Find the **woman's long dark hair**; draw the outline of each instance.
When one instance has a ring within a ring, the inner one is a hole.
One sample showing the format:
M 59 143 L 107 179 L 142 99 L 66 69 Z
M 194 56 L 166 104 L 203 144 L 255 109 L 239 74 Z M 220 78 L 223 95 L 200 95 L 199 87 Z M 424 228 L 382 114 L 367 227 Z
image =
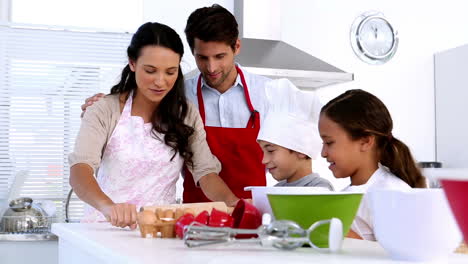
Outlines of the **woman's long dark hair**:
M 151 120 L 153 127 L 152 135 L 159 140 L 156 132 L 164 134 L 164 143 L 172 148 L 174 152 L 173 159 L 177 153 L 183 157 L 187 164 L 192 165 L 192 159 L 193 153 L 188 145 L 190 136 L 194 133 L 194 129 L 184 123 L 188 109 L 185 93 L 184 84 L 184 78 L 179 64 L 178 76 L 173 88 L 162 100 L 152 116 Z M 159 46 L 167 48 L 179 54 L 181 59 L 185 51 L 182 42 L 178 34 L 171 28 L 162 24 L 149 22 L 142 25 L 133 36 L 130 44 L 127 50 L 128 59 L 136 62 L 141 54 L 141 50 L 147 46 Z M 128 64 L 122 71 L 120 82 L 112 87 L 111 94 L 117 94 L 134 91 L 134 96 L 137 92 L 137 86 L 134 72 L 130 68 Z
M 363 90 L 356 89 L 347 91 L 329 102 L 322 108 L 321 113 L 326 115 L 330 119 L 342 127 L 351 137 L 354 140 L 369 136 L 375 136 L 377 148 L 380 156 L 380 163 L 388 168 L 395 175 L 412 187 L 426 187 L 426 182 L 415 162 L 408 147 L 402 142 L 392 135 L 393 123 L 390 113 L 382 101 L 375 96 Z

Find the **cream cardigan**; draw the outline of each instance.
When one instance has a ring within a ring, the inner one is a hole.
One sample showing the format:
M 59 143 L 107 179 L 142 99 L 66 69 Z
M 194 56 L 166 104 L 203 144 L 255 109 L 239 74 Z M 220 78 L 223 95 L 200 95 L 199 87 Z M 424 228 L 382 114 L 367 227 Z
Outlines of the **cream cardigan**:
M 87 164 L 94 169 L 94 173 L 99 168 L 100 162 L 108 141 L 110 138 L 119 120 L 121 113 L 118 93 L 113 95 L 108 95 L 88 107 L 82 119 L 80 130 L 76 138 L 74 150 L 69 156 L 69 162 L 71 168 L 74 164 L 82 163 Z M 206 134 L 199 112 L 192 103 L 188 102 L 188 112 L 184 123 L 196 129 L 189 139 L 189 148 L 193 153 L 192 161 L 194 167 L 187 166 L 192 174 L 197 184 L 201 177 L 210 173 L 215 173 L 219 174 L 221 170 L 221 165 L 219 161 L 211 152 L 206 140 Z

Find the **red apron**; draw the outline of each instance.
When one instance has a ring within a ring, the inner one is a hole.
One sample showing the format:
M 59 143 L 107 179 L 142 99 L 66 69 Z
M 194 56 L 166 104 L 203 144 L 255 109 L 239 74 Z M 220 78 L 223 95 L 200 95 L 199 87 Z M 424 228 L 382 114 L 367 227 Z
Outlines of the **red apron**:
M 247 86 L 242 72 L 236 65 L 236 69 L 241 78 L 247 104 L 252 115 L 249 120 L 246 128 L 233 128 L 213 127 L 205 126 L 207 141 L 211 151 L 220 161 L 222 165 L 222 169 L 219 175 L 225 182 L 234 194 L 240 198 L 251 198 L 251 191 L 244 191 L 244 187 L 249 186 L 266 186 L 265 166 L 262 163 L 263 153 L 256 140 L 260 127 L 260 115 L 252 106 Z M 184 203 L 203 202 L 211 201 L 205 196 L 200 188 L 195 186 L 191 173 L 184 167 L 185 172 L 183 198 Z M 201 74 L 197 83 L 197 95 L 200 114 L 205 125 L 205 111 L 201 88 Z

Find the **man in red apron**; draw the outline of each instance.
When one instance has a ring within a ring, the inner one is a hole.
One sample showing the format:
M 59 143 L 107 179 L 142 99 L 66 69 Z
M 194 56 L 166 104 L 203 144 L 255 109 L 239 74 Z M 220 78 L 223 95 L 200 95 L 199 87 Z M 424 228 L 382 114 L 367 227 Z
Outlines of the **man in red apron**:
M 250 192 L 243 189 L 247 186 L 266 186 L 265 166 L 261 163 L 263 154 L 256 140 L 260 127 L 260 120 L 266 105 L 266 98 L 264 94 L 264 85 L 269 79 L 242 71 L 241 67 L 235 64 L 234 58 L 240 51 L 240 41 L 238 37 L 238 26 L 234 17 L 229 11 L 218 5 L 197 9 L 189 16 L 185 31 L 189 45 L 195 58 L 200 75 L 185 82 L 187 98 L 198 105 L 205 127 L 208 143 L 212 152 L 220 161 L 222 165 L 222 170 L 219 175 L 238 198 L 251 198 Z M 189 172 L 185 170 L 183 202 L 200 202 L 209 201 L 198 186 L 196 186 Z
M 222 165 L 222 170 L 219 175 L 202 178 L 197 185 L 217 185 L 226 194 L 222 198 L 218 194 L 211 194 L 212 199 L 224 200 L 229 206 L 234 206 L 239 198 L 251 198 L 251 191 L 244 191 L 245 186 L 266 186 L 266 172 L 262 160 L 263 153 L 256 140 L 260 127 L 260 122 L 266 110 L 267 104 L 265 92 L 265 85 L 270 79 L 243 71 L 241 65 L 236 65 L 234 58 L 240 51 L 241 44 L 238 35 L 238 25 L 233 15 L 226 9 L 218 5 L 197 9 L 189 16 L 185 30 L 187 39 L 201 74 L 185 82 L 187 99 L 198 106 L 205 126 L 207 140 L 212 152 L 220 161 Z M 183 199 L 184 203 L 210 201 L 195 183 L 189 172 L 185 168 L 184 173 L 184 185 Z M 104 95 L 99 94 L 87 99 L 82 108 L 83 110 Z

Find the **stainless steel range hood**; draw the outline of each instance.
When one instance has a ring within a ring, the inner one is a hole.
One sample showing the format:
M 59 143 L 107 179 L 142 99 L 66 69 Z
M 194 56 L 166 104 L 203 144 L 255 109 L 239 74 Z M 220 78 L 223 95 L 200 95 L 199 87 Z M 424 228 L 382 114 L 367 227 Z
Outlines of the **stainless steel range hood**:
M 353 80 L 353 74 L 347 73 L 313 56 L 284 42 L 271 40 L 243 38 L 242 43 L 243 47 L 240 54 L 237 56 L 236 61 L 250 72 L 265 76 L 273 79 L 280 78 L 287 78 L 293 82 L 296 86 L 308 89 L 313 89 L 329 85 Z
M 281 0 L 256 0 L 254 1 L 234 0 L 234 13 L 238 22 L 242 45 L 240 54 L 236 57 L 236 61 L 251 73 L 262 75 L 273 79 L 282 78 L 286 78 L 290 80 L 298 87 L 309 90 L 353 80 L 353 74 L 344 72 L 344 71 L 325 62 L 281 40 Z M 186 74 L 186 78 L 193 76 L 199 72 L 195 70 Z

